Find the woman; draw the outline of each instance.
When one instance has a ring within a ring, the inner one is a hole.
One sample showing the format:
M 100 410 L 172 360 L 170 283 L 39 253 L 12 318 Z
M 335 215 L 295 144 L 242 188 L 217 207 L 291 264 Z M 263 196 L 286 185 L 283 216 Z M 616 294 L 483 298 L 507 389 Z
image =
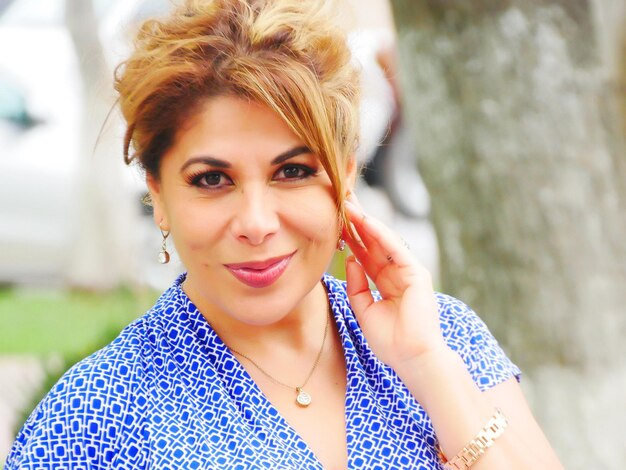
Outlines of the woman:
M 114 342 L 72 368 L 35 410 L 20 433 L 7 462 L 7 469 L 28 468 L 298 468 L 439 469 L 448 455 L 447 468 L 506 469 L 553 469 L 561 467 L 530 413 L 516 381 L 518 372 L 474 313 L 457 300 L 433 292 L 429 276 L 397 238 L 372 217 L 365 215 L 351 191 L 355 177 L 354 153 L 357 140 L 357 76 L 343 38 L 327 18 L 328 2 L 293 0 L 192 0 L 165 19 L 144 24 L 132 55 L 116 77 L 121 108 L 127 122 L 126 155 L 145 169 L 156 222 L 163 235 L 162 262 L 168 262 L 167 245 L 170 235 L 187 270 L 147 314 L 126 328 Z M 324 274 L 335 250 L 346 241 L 355 255 L 346 261 L 347 284 Z M 374 281 L 381 294 L 370 292 L 366 275 Z

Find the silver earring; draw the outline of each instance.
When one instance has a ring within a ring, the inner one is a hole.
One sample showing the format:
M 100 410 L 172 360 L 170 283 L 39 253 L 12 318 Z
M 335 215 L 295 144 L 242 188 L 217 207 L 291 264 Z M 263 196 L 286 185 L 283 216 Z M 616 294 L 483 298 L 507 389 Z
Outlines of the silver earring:
M 338 251 L 342 252 L 345 250 L 346 244 L 345 240 L 342 238 L 341 237 L 338 241 L 338 243 L 337 247 Z
M 170 260 L 170 255 L 167 250 L 167 243 L 166 241 L 171 231 L 161 229 L 161 223 L 159 226 L 162 236 L 162 243 L 161 250 L 158 255 L 158 262 L 162 264 L 167 264 Z

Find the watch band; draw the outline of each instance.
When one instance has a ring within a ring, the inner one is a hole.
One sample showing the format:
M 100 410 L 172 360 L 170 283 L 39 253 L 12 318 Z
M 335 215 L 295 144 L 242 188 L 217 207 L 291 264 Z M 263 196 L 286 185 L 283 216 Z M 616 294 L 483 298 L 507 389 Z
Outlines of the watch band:
M 506 417 L 497 407 L 495 413 L 474 439 L 467 444 L 456 456 L 448 461 L 440 450 L 440 457 L 444 463 L 444 470 L 465 470 L 471 467 L 493 444 L 496 439 L 502 435 L 508 423 Z

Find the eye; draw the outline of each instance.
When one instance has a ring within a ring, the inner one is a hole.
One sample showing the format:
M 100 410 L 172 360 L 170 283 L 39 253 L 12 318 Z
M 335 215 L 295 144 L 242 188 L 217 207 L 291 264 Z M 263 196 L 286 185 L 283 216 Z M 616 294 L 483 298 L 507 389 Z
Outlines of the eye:
M 203 172 L 196 175 L 192 175 L 190 178 L 190 184 L 197 186 L 201 188 L 214 189 L 219 189 L 226 186 L 232 185 L 232 180 L 222 172 Z
M 315 174 L 316 170 L 308 166 L 299 164 L 288 164 L 280 168 L 275 174 L 275 179 L 282 180 L 298 180 L 307 178 Z

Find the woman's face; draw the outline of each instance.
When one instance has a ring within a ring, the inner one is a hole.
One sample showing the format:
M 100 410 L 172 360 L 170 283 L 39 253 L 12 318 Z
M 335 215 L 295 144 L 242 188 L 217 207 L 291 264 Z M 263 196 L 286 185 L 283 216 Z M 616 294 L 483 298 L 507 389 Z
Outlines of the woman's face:
M 244 323 L 261 325 L 276 322 L 301 306 L 320 279 L 334 253 L 339 235 L 338 217 L 331 183 L 319 160 L 275 113 L 262 105 L 232 97 L 218 97 L 208 100 L 197 114 L 178 133 L 175 143 L 161 160 L 159 181 L 147 178 L 154 206 L 155 221 L 171 231 L 177 251 L 188 272 L 184 287 L 190 297 L 207 316 L 224 313 Z

